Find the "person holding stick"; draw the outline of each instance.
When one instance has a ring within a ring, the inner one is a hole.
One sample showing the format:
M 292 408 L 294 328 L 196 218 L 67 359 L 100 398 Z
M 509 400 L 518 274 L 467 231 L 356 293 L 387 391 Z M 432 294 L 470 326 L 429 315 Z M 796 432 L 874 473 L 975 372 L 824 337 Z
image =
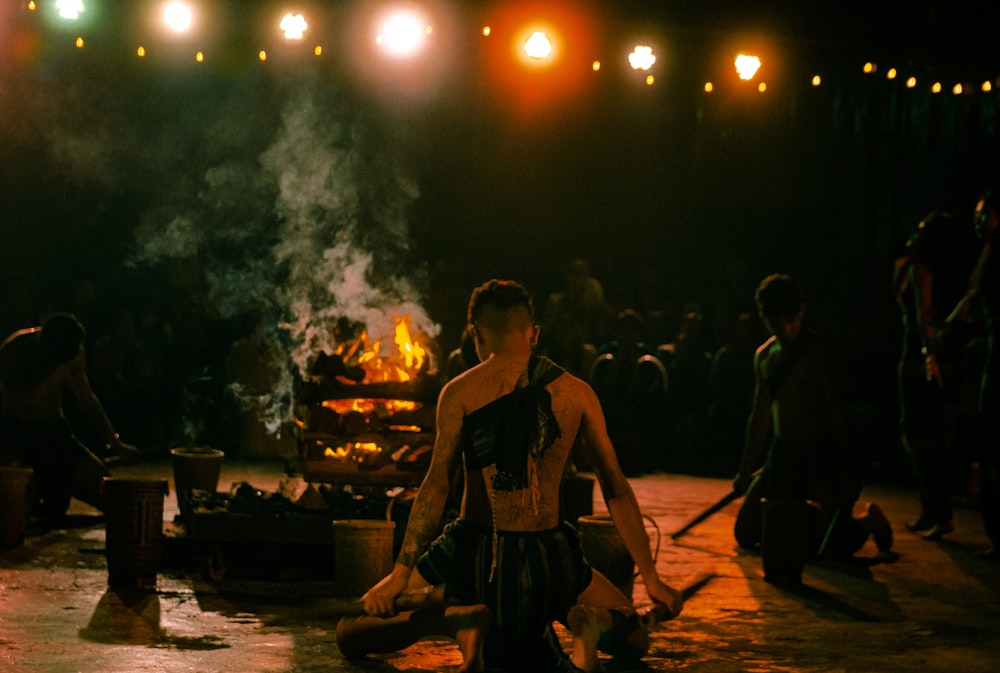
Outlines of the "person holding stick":
M 103 479 L 111 474 L 104 462 L 77 438 L 63 411 L 63 396 L 70 392 L 83 413 L 105 440 L 107 449 L 123 459 L 134 460 L 138 455 L 137 448 L 124 442 L 116 432 L 100 401 L 91 388 L 87 374 L 84 344 L 85 330 L 75 316 L 67 313 L 55 313 L 38 326 L 17 330 L 0 345 L 0 398 L 2 405 L 0 416 L 0 464 L 11 463 L 34 468 L 35 512 L 46 519 L 65 515 L 73 496 L 104 512 L 106 499 L 101 488 Z
M 754 294 L 761 319 L 772 335 L 756 352 L 754 362 L 756 384 L 740 468 L 732 486 L 734 493 L 745 494 L 734 527 L 738 545 L 752 550 L 765 539 L 762 552 L 766 582 L 785 585 L 799 585 L 805 558 L 820 551 L 836 558 L 850 557 L 873 535 L 880 553 L 890 554 L 893 530 L 879 507 L 870 502 L 862 516 L 854 518 L 852 510 L 861 490 L 849 450 L 847 423 L 830 353 L 818 334 L 804 327 L 804 308 L 798 287 L 788 275 L 774 273 L 763 280 Z M 768 547 L 767 538 L 776 542 Z
M 583 556 L 577 532 L 560 518 L 560 487 L 571 450 L 578 439 L 597 477 L 610 513 L 644 581 L 649 596 L 668 619 L 680 614 L 682 595 L 658 576 L 635 496 L 618 463 L 596 394 L 586 383 L 533 352 L 539 333 L 529 292 L 513 280 L 492 280 L 473 290 L 468 307 L 468 323 L 481 363 L 444 385 L 437 405 L 437 432 L 431 465 L 415 500 L 399 555 L 392 572 L 363 595 L 366 616 L 340 620 L 336 641 L 346 657 L 401 650 L 425 635 L 454 636 L 465 661 L 459 670 L 590 671 L 597 669 L 596 646 L 640 656 L 644 653 L 640 633 L 645 631 L 631 602 L 607 578 L 591 568 Z M 442 583 L 458 604 L 398 613 L 393 603 L 399 595 Z M 466 474 L 460 516 L 438 532 L 452 470 L 461 460 Z M 550 626 L 556 619 L 567 623 L 575 639 L 572 656 L 564 654 Z

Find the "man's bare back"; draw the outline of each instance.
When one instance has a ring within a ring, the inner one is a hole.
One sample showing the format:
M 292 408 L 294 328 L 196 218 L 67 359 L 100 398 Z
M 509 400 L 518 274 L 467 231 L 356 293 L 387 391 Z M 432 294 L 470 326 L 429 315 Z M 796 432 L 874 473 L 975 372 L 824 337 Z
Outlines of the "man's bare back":
M 552 401 L 552 410 L 562 434 L 536 462 L 537 488 L 533 495 L 530 488 L 491 492 L 489 485 L 496 471 L 495 465 L 466 472 L 466 497 L 463 503 L 462 518 L 485 525 L 493 525 L 492 515 L 496 514 L 495 524 L 499 529 L 524 531 L 552 529 L 559 523 L 559 500 L 561 480 L 578 431 L 583 413 L 579 399 L 590 391 L 583 382 L 566 372 L 546 387 Z M 494 358 L 462 374 L 449 384 L 454 390 L 448 391 L 461 401 L 463 416 L 496 400 L 527 384 L 528 361 L 520 358 L 508 360 Z

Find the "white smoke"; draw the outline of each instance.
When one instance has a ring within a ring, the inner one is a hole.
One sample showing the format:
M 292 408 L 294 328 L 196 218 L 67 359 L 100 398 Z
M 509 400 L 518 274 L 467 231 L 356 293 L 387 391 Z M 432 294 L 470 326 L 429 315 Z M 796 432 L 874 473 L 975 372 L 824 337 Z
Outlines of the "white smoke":
M 299 92 L 285 107 L 274 139 L 256 163 L 233 161 L 209 168 L 200 185 L 182 185 L 166 205 L 147 213 L 137 231 L 138 250 L 133 263 L 154 264 L 196 258 L 204 271 L 210 302 L 219 317 L 232 317 L 248 311 L 264 316 L 255 339 L 282 346 L 257 352 L 253 385 L 236 375 L 228 388 L 249 408 L 256 409 L 272 431 L 288 418 L 296 373 L 304 377 L 312 360 L 321 352 L 332 353 L 336 347 L 336 327 L 341 320 L 363 325 L 371 339 L 393 336 L 395 316 L 409 315 L 413 331 L 432 340 L 440 329 L 423 310 L 415 283 L 403 273 L 421 269 L 409 255 L 409 212 L 420 190 L 402 174 L 397 157 L 372 140 L 372 130 L 332 95 L 309 89 Z M 267 382 L 260 382 L 260 371 L 267 371 Z

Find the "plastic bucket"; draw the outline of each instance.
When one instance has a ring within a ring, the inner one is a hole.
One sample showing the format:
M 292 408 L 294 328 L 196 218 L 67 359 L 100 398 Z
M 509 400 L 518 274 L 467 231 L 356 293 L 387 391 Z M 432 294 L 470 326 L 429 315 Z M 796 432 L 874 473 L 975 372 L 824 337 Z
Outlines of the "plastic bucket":
M 224 452 L 220 450 L 208 448 L 176 448 L 171 450 L 175 492 L 182 517 L 187 518 L 191 510 L 190 499 L 191 492 L 196 489 L 215 493 L 217 489 Z
M 0 470 L 0 548 L 14 548 L 23 544 L 29 520 L 30 506 L 30 487 L 33 471 L 30 467 L 2 466 Z
M 117 589 L 142 589 L 155 588 L 162 550 L 164 497 L 168 490 L 168 482 L 164 480 L 148 480 L 104 478 L 103 487 L 107 498 L 106 511 L 106 554 L 110 587 Z
M 376 583 L 391 572 L 393 565 L 393 534 L 396 522 L 384 520 L 369 520 L 355 519 L 333 521 L 334 539 L 334 569 L 337 594 L 344 597 L 358 597 L 362 595 Z
M 761 498 L 763 521 L 761 543 L 761 555 L 765 581 L 775 584 L 792 586 L 800 584 L 809 546 L 811 518 L 814 510 L 806 501 L 797 499 L 773 499 Z
M 633 595 L 634 579 L 636 575 L 635 564 L 610 515 L 604 514 L 581 516 L 577 521 L 584 556 L 593 568 L 605 575 L 630 601 Z M 653 525 L 657 533 L 655 559 L 658 554 L 659 544 L 659 529 L 651 518 L 644 515 L 644 519 Z

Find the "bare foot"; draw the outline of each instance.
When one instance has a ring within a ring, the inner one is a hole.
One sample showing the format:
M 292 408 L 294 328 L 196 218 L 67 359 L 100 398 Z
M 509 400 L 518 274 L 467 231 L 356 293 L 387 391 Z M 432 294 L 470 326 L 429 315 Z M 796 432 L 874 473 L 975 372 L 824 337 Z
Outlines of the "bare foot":
M 612 616 L 608 609 L 577 605 L 569 610 L 567 617 L 567 625 L 573 637 L 573 651 L 570 659 L 574 665 L 588 673 L 600 670 L 601 667 L 597 652 L 597 642 L 602 633 L 612 628 Z
M 489 608 L 484 605 L 474 605 L 472 606 L 451 606 L 446 609 L 444 618 L 458 645 L 464 661 L 463 665 L 457 669 L 457 673 L 479 673 L 485 669 L 485 663 L 483 657 L 483 647 L 486 636 L 492 624 L 493 617 Z

